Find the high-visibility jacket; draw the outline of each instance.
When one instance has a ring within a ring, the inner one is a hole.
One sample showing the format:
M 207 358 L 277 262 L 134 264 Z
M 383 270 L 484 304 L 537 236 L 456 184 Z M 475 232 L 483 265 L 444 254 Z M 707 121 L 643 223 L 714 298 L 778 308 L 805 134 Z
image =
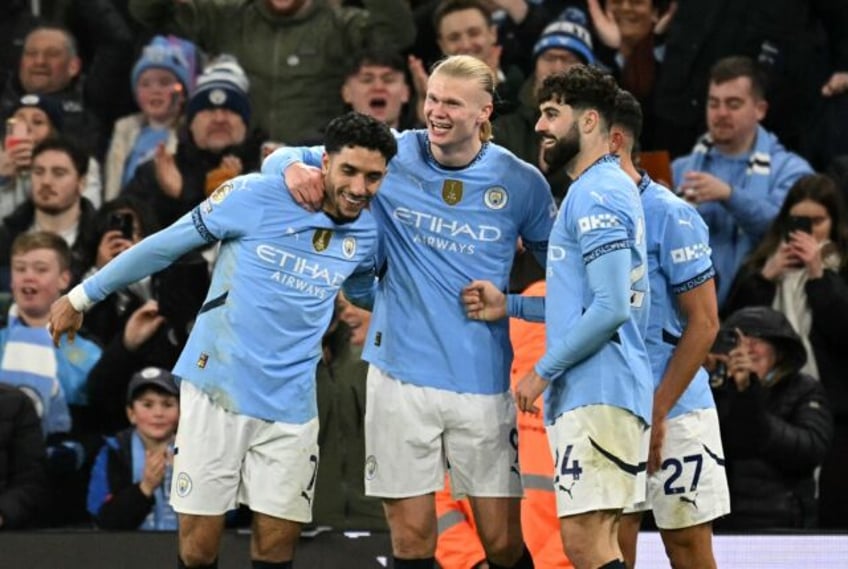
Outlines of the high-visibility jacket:
M 553 462 L 541 413 L 537 416 L 518 412 L 517 423 L 519 434 L 519 458 L 525 494 L 521 509 L 521 517 L 524 540 L 532 555 L 536 569 L 563 569 L 572 567 L 563 550 L 553 488 Z M 436 559 L 443 569 L 470 569 L 485 559 L 485 553 L 478 537 L 470 505 L 467 500 L 453 501 L 447 481 L 444 491 L 436 493 L 439 538 L 437 544 Z M 511 372 L 511 384 L 513 388 L 543 355 L 545 348 L 545 324 L 510 319 L 510 335 L 514 356 Z M 524 296 L 545 296 L 545 283 L 540 280 L 524 290 Z M 537 407 L 542 408 L 541 396 L 536 402 Z

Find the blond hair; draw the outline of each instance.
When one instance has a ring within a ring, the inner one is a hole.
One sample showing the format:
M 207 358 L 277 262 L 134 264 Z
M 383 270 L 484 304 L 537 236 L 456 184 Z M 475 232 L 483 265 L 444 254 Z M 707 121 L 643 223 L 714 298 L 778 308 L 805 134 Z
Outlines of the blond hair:
M 496 75 L 487 64 L 478 58 L 467 55 L 454 55 L 441 60 L 435 64 L 431 71 L 431 75 L 441 74 L 449 77 L 461 79 L 470 79 L 476 81 L 480 88 L 494 100 L 496 83 Z M 486 142 L 492 139 L 493 135 L 491 120 L 487 119 L 481 124 L 479 137 L 482 142 Z

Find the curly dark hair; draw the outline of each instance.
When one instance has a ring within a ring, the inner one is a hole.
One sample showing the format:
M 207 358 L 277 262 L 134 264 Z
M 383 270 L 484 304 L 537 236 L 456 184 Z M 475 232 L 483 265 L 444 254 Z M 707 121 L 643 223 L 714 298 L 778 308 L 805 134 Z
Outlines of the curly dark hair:
M 328 154 L 336 154 L 346 147 L 361 147 L 380 152 L 388 163 L 397 152 L 397 144 L 391 129 L 385 124 L 367 115 L 353 111 L 332 119 L 327 127 L 325 134 L 325 149 Z
M 539 91 L 538 98 L 539 103 L 554 101 L 559 104 L 569 105 L 576 110 L 582 111 L 588 109 L 595 109 L 608 126 L 611 122 L 615 107 L 616 96 L 619 89 L 613 77 L 596 67 L 581 65 L 576 65 L 566 72 L 553 74 L 545 78 Z

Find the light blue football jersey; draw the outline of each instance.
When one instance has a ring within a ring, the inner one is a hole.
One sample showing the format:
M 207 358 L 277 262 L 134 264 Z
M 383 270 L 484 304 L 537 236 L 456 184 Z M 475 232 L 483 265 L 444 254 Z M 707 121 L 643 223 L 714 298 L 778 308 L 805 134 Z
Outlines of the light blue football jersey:
M 371 209 L 381 228 L 380 278 L 363 358 L 399 379 L 417 385 L 465 393 L 490 394 L 507 392 L 512 358 L 507 321 L 487 323 L 467 319 L 461 300 L 461 290 L 474 279 L 487 279 L 505 291 L 519 235 L 530 249 L 544 251 L 556 211 L 550 188 L 541 173 L 496 144 L 486 143 L 471 164 L 455 170 L 439 165 L 430 152 L 426 131 L 405 131 L 397 136 L 398 152 L 389 165 L 388 173 Z M 321 147 L 306 149 L 283 148 L 270 156 L 263 165 L 263 173 L 280 176 L 287 165 L 296 159 L 314 166 L 320 165 Z
M 280 176 L 244 175 L 222 185 L 206 200 L 171 226 L 126 251 L 82 284 L 90 299 L 99 301 L 109 293 L 169 264 L 191 249 L 217 241 L 222 241 L 207 297 L 173 373 L 199 387 L 224 409 L 256 418 L 299 424 L 316 417 L 315 372 L 321 353 L 321 339 L 332 318 L 335 298 L 344 281 L 354 273 L 373 277 L 378 225 L 367 210 L 354 221 L 339 224 L 322 212 L 309 213 L 294 202 Z
M 587 279 L 587 266 L 610 253 L 625 250 L 630 252 L 630 316 L 597 351 L 552 378 L 545 397 L 546 420 L 550 423 L 562 413 L 585 405 L 602 404 L 627 409 L 650 425 L 653 393 L 653 377 L 644 341 L 650 300 L 644 230 L 644 217 L 636 185 L 620 168 L 616 157 L 607 154 L 592 165 L 571 185 L 559 212 L 549 241 L 545 311 L 547 349 L 540 365 L 571 332 L 594 298 Z
M 644 174 L 639 186 L 646 222 L 646 239 L 651 295 L 650 314 L 646 342 L 654 376 L 655 388 L 659 385 L 677 343 L 682 335 L 685 324 L 677 306 L 676 296 L 704 284 L 715 276 L 709 244 L 709 230 L 696 209 Z M 715 406 L 708 382 L 708 373 L 700 367 L 697 374 L 668 414 L 670 418 L 698 409 L 711 408 Z

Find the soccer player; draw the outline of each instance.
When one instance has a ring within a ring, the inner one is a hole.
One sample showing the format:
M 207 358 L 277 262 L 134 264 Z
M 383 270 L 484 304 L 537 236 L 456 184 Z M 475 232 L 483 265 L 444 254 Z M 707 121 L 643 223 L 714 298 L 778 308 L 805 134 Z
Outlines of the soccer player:
M 622 169 L 638 184 L 646 220 L 646 242 L 651 295 L 650 314 L 646 343 L 651 361 L 656 389 L 654 393 L 647 501 L 626 512 L 620 524 L 619 539 L 628 567 L 635 567 L 636 544 L 642 511 L 652 509 L 672 567 L 708 569 L 716 566 L 711 543 L 711 521 L 730 512 L 730 505 L 718 419 L 706 371 L 700 367 L 712 345 L 719 326 L 713 264 L 710 257 L 709 230 L 696 209 L 637 170 L 631 157 L 641 131 L 642 115 L 638 101 L 627 91 L 619 91 L 611 130 L 612 150 L 619 155 Z
M 520 526 L 521 481 L 518 467 L 515 410 L 509 393 L 510 351 L 507 321 L 490 324 L 467 320 L 460 302 L 461 289 L 474 277 L 483 276 L 505 290 L 518 236 L 531 251 L 544 252 L 555 210 L 548 185 L 538 171 L 489 140 L 495 79 L 489 66 L 472 56 L 450 56 L 435 67 L 429 79 L 425 110 L 428 128 L 398 134 L 398 155 L 392 160 L 383 190 L 371 205 L 382 231 L 379 287 L 363 356 L 370 363 L 366 407 L 366 494 L 383 497 L 397 569 L 432 568 L 437 537 L 434 492 L 443 487 L 446 461 L 455 495 L 469 495 L 490 568 L 532 568 L 532 559 L 523 544 Z M 262 172 L 308 180 L 308 168 L 297 161 L 315 165 L 321 149 L 282 148 L 266 159 Z M 297 195 L 309 199 L 309 184 L 290 184 Z
M 544 141 L 544 159 L 552 168 L 565 166 L 574 181 L 561 207 L 549 240 L 546 301 L 514 296 L 506 298 L 489 283 L 472 282 L 462 294 L 470 318 L 487 320 L 510 315 L 538 320 L 544 314 L 547 342 L 546 353 L 514 390 L 519 411 L 538 412 L 533 402 L 545 391 L 545 411 L 548 435 L 555 466 L 554 479 L 562 537 L 567 555 L 577 569 L 624 569 L 617 538 L 619 516 L 624 508 L 644 499 L 649 422 L 651 418 L 652 374 L 644 342 L 650 298 L 648 287 L 643 213 L 636 186 L 620 168 L 616 157 L 609 154 L 609 131 L 617 89 L 614 80 L 597 69 L 580 65 L 545 79 L 539 93 L 541 115 L 536 126 Z
M 55 340 L 80 328 L 83 310 L 114 291 L 168 265 L 189 250 L 217 241 L 222 243 L 208 295 L 173 373 L 181 378 L 181 414 L 175 447 L 171 503 L 179 515 L 179 567 L 215 568 L 225 512 L 244 502 L 254 512 L 251 551 L 254 568 L 290 568 L 301 524 L 311 520 L 311 502 L 318 460 L 316 399 L 314 373 L 321 354 L 321 338 L 332 317 L 335 298 L 344 280 L 353 278 L 350 295 L 371 294 L 378 229 L 371 213 L 363 210 L 376 193 L 397 146 L 389 127 L 367 116 L 352 112 L 331 121 L 326 132 L 326 151 L 321 160 L 324 191 L 323 207 L 313 214 L 296 205 L 277 176 L 248 175 L 238 177 L 220 186 L 210 197 L 171 226 L 127 250 L 52 306 L 50 322 Z

